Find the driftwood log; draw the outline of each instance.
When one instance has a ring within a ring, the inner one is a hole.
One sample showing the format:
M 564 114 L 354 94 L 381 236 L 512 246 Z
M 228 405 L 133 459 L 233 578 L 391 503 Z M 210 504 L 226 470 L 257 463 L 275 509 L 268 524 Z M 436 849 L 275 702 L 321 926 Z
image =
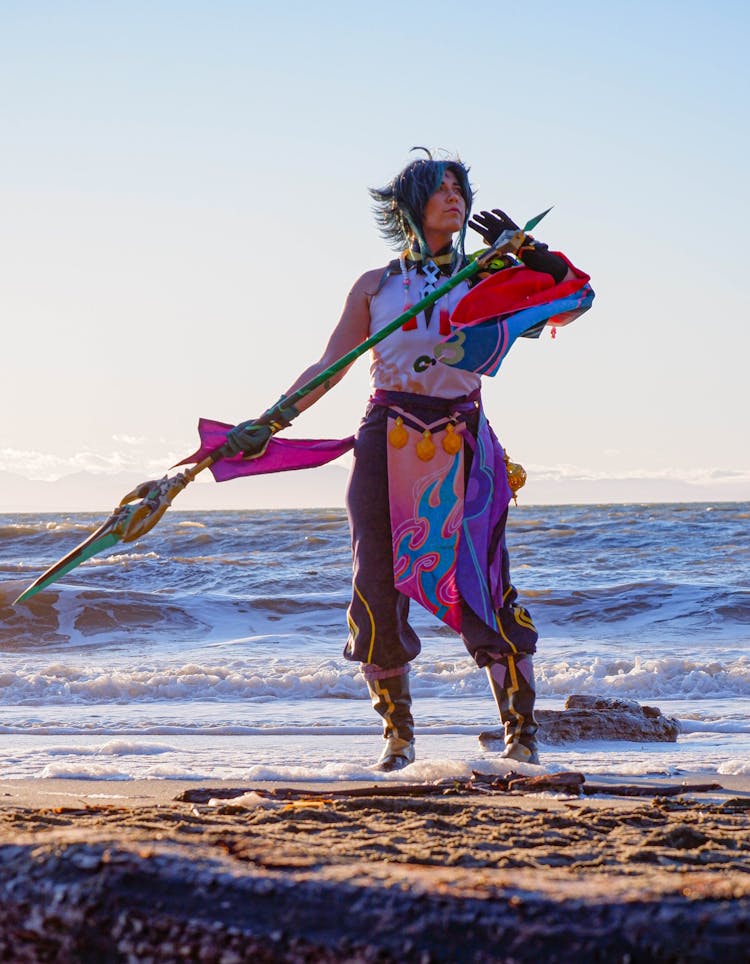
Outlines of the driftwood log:
M 678 720 L 664 716 L 658 708 L 642 705 L 632 700 L 581 695 L 571 695 L 566 701 L 564 711 L 537 710 L 535 714 L 539 726 L 538 739 L 545 744 L 561 744 L 589 740 L 604 740 L 638 742 L 676 742 L 680 729 Z M 481 744 L 490 747 L 504 739 L 502 729 L 480 732 L 479 739 Z
M 231 801 L 251 795 L 254 799 L 243 806 L 252 810 L 258 799 L 282 802 L 306 802 L 324 806 L 339 801 L 361 799 L 454 796 L 459 795 L 551 793 L 564 794 L 575 797 L 597 795 L 640 797 L 663 797 L 723 790 L 722 785 L 716 783 L 694 784 L 587 784 L 584 774 L 574 771 L 530 776 L 513 772 L 503 775 L 474 772 L 470 778 L 440 780 L 432 783 L 385 783 L 342 789 L 329 788 L 322 790 L 287 787 L 237 787 L 189 788 L 175 797 L 176 801 L 197 804 L 225 801 L 231 805 Z

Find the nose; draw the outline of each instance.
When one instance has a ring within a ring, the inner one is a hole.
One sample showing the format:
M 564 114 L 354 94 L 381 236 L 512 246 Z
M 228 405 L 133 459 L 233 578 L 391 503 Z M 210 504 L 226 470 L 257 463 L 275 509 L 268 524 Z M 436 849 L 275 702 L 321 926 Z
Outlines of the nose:
M 453 186 L 448 189 L 446 197 L 446 204 L 450 205 L 454 205 L 458 203 L 464 204 L 463 195 L 458 186 Z

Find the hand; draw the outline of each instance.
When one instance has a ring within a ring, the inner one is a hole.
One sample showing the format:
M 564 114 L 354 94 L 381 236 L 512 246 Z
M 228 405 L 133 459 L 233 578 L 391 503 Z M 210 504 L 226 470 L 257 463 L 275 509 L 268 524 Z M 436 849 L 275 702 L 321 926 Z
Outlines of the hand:
M 232 456 L 242 452 L 246 458 L 253 459 L 263 455 L 273 434 L 273 429 L 269 425 L 258 424 L 256 420 L 248 420 L 237 425 L 228 433 L 223 448 L 227 456 Z
M 223 447 L 226 457 L 232 456 L 242 452 L 246 458 L 251 459 L 258 458 L 264 454 L 272 436 L 290 425 L 292 420 L 299 414 L 299 410 L 294 405 L 286 404 L 286 397 L 282 395 L 279 401 L 269 409 L 258 419 L 252 419 L 238 424 L 228 433 Z
M 509 230 L 515 232 L 519 230 L 519 226 L 505 213 L 497 208 L 490 211 L 482 211 L 469 221 L 468 226 L 481 235 L 485 243 L 490 246 L 494 245 L 502 233 Z

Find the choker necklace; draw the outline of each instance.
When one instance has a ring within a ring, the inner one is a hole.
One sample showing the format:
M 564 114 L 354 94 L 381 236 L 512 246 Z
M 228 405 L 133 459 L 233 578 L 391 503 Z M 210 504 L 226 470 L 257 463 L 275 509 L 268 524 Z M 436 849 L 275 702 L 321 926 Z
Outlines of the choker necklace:
M 431 261 L 439 266 L 450 265 L 453 260 L 455 252 L 452 246 L 448 251 L 428 258 L 428 262 Z M 412 250 L 406 250 L 400 257 L 418 266 L 424 260 L 421 252 Z

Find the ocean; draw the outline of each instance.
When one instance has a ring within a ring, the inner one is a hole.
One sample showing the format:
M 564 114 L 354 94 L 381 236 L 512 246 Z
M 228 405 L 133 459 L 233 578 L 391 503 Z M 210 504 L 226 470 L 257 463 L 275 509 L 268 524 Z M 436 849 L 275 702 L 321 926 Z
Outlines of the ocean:
M 4 778 L 175 779 L 256 781 L 461 778 L 472 771 L 505 772 L 509 766 L 477 743 L 478 732 L 499 725 L 487 682 L 452 631 L 413 604 L 412 621 L 424 644 L 412 672 L 418 762 L 401 774 L 383 776 L 369 769 L 381 750 L 380 728 L 358 667 L 342 659 L 350 581 L 350 544 L 345 512 L 337 509 L 190 513 L 171 510 L 144 539 L 94 558 L 15 610 L 9 604 L 38 574 L 85 538 L 103 520 L 100 515 L 0 514 L 0 771 Z M 682 733 L 676 744 L 590 742 L 540 748 L 546 769 L 624 774 L 750 774 L 750 503 L 511 507 L 508 537 L 514 581 L 541 634 L 536 666 L 539 708 L 561 709 L 569 693 L 622 697 L 653 705 L 681 721 Z

